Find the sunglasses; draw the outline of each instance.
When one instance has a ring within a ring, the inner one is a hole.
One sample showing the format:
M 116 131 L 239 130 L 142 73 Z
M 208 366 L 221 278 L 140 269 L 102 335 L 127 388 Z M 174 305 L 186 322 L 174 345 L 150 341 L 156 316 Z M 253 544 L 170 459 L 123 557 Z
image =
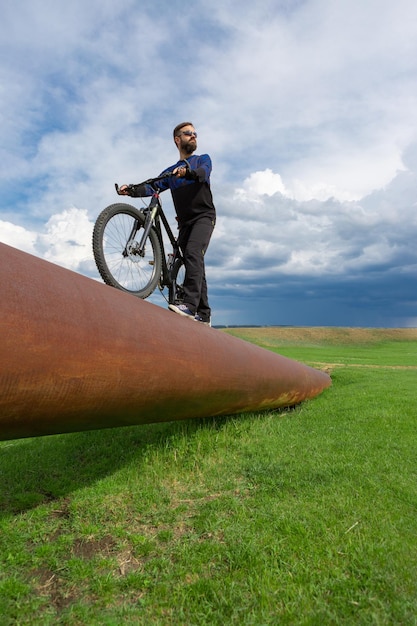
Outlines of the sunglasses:
M 192 131 L 186 130 L 188 131 L 180 131 L 180 135 L 181 134 L 185 135 L 189 137 L 194 136 L 196 139 L 197 137 L 197 132 L 193 131 Z

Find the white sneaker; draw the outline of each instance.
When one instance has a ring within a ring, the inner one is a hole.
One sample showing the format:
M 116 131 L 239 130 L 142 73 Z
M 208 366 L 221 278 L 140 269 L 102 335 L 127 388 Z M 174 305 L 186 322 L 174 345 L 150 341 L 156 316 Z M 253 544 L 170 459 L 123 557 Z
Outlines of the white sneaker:
M 179 314 L 180 315 L 194 320 L 195 318 L 195 314 L 191 312 L 189 308 L 184 304 L 177 305 L 173 304 L 169 304 L 168 308 L 172 311 Z

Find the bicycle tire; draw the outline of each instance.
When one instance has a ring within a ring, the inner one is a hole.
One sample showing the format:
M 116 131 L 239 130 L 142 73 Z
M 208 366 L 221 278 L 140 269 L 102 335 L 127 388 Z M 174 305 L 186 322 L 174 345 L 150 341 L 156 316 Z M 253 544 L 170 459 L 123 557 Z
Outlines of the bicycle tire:
M 158 236 L 155 230 L 151 229 L 146 245 L 144 256 L 140 256 L 135 250 L 135 244 L 139 244 L 143 231 L 143 227 L 146 218 L 142 212 L 130 205 L 122 203 L 116 203 L 105 208 L 98 217 L 95 223 L 93 231 L 93 253 L 97 268 L 101 277 L 106 284 L 144 299 L 151 295 L 154 291 L 160 278 L 162 265 L 162 252 Z M 141 225 L 127 251 L 125 248 L 135 223 L 135 219 Z
M 171 271 L 171 282 L 169 286 L 169 296 L 168 296 L 170 304 L 182 304 L 184 301 L 183 284 L 185 276 L 185 268 L 182 257 L 178 257 L 175 261 L 173 267 Z

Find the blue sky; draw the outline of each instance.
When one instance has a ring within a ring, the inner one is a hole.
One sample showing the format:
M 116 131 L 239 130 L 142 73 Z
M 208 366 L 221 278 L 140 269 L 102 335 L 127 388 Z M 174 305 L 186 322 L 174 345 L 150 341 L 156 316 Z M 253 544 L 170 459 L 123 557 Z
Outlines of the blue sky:
M 416 0 L 264 0 L 254 3 L 247 0 L 180 1 L 131 0 L 17 0 L 2 7 L 0 73 L 1 167 L 0 176 L 0 241 L 98 280 L 91 250 L 91 234 L 95 218 L 104 207 L 116 201 L 114 182 L 141 182 L 177 160 L 171 129 L 180 121 L 192 120 L 198 131 L 198 153 L 209 153 L 213 161 L 212 187 L 219 220 L 206 258 L 213 324 L 261 324 L 406 327 L 417 326 L 417 8 Z M 164 204 L 173 221 L 172 201 L 164 194 Z M 166 305 L 158 293 L 150 301 L 162 306 Z

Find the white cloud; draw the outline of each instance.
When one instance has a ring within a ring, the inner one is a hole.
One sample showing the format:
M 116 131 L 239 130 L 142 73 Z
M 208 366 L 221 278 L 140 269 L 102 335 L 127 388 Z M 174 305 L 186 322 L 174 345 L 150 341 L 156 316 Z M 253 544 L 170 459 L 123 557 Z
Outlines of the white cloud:
M 27 230 L 25 228 L 6 221 L 0 221 L 0 240 L 1 242 L 31 254 L 35 254 L 35 245 L 37 238 L 37 234 Z
M 269 168 L 265 170 L 252 173 L 249 177 L 244 180 L 242 189 L 236 189 L 236 196 L 238 198 L 247 195 L 252 196 L 255 200 L 257 196 L 265 195 L 271 196 L 278 192 L 284 195 L 288 195 L 280 175 L 275 173 Z
M 37 248 L 42 254 L 43 258 L 73 270 L 77 270 L 88 262 L 92 260 L 92 232 L 93 224 L 89 219 L 86 210 L 71 208 L 51 217 L 46 224 L 45 229 L 46 232 L 38 235 L 37 240 Z
M 7 222 L 0 222 L 0 240 L 11 246 L 72 270 L 95 276 L 96 272 L 92 252 L 92 234 L 93 224 L 89 219 L 86 210 L 72 208 L 53 215 L 44 226 L 41 232 L 31 231 Z

